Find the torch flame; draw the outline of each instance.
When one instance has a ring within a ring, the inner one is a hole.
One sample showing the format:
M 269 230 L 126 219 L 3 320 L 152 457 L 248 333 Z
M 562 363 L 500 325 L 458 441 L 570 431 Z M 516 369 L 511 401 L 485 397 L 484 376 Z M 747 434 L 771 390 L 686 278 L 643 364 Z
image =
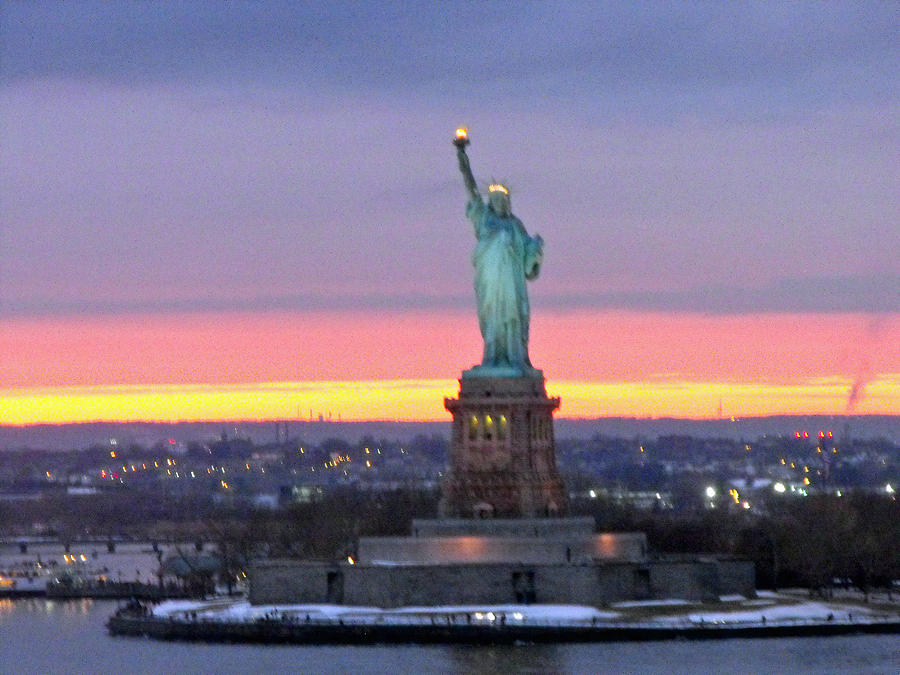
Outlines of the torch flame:
M 510 194 L 508 190 L 504 185 L 500 184 L 492 184 L 488 187 L 490 192 L 500 192 L 507 195 Z
M 456 129 L 456 138 L 459 139 L 466 139 L 467 137 L 467 128 L 463 127 L 461 127 Z

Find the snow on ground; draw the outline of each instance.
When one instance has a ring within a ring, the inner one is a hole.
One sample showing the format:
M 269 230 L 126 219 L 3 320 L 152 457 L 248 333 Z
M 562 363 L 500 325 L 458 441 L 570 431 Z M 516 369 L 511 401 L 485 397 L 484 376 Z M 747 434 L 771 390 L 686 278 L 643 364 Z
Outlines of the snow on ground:
M 742 595 L 738 594 L 734 594 L 732 595 L 724 595 L 719 597 L 720 602 L 732 602 L 745 601 L 746 597 Z
M 757 597 L 760 598 L 777 599 L 781 599 L 782 597 L 778 592 L 765 590 L 757 590 Z
M 656 607 L 659 606 L 674 606 L 693 605 L 697 603 L 682 599 L 671 599 L 644 600 L 640 601 L 628 601 L 613 603 L 612 606 L 618 608 Z
M 553 623 L 586 622 L 620 618 L 620 612 L 602 611 L 592 607 L 572 605 L 477 605 L 402 607 L 394 609 L 384 609 L 373 607 L 315 604 L 301 605 L 252 605 L 246 600 L 231 601 L 226 604 L 207 601 L 167 601 L 153 608 L 153 614 L 158 617 L 185 618 L 193 612 L 206 619 L 243 622 L 266 618 L 294 617 L 305 621 L 307 616 L 313 621 L 345 619 L 354 622 L 377 621 L 408 621 L 434 617 L 458 617 L 469 616 L 477 620 L 495 621 L 503 617 L 520 622 Z
M 309 615 L 311 619 L 319 620 L 339 618 L 350 609 L 361 612 L 365 612 L 371 608 L 350 608 L 333 605 L 312 604 L 306 605 L 273 604 L 267 605 L 252 605 L 246 601 L 241 601 L 216 612 L 216 617 L 225 620 L 250 621 L 266 617 L 287 616 L 298 616 L 302 618 Z
M 151 610 L 154 616 L 179 620 L 197 619 L 219 621 L 250 622 L 262 619 L 322 622 L 345 621 L 349 623 L 392 623 L 413 624 L 438 621 L 452 623 L 483 623 L 504 622 L 542 625 L 579 624 L 603 622 L 617 624 L 630 622 L 628 608 L 695 606 L 690 614 L 646 616 L 639 617 L 640 624 L 670 625 L 675 624 L 753 623 L 758 624 L 792 622 L 860 621 L 899 616 L 880 610 L 854 605 L 813 601 L 796 602 L 796 598 L 769 593 L 763 599 L 741 601 L 742 611 L 729 611 L 724 607 L 702 611 L 699 604 L 680 599 L 620 602 L 612 606 L 622 611 L 604 611 L 593 607 L 576 605 L 531 605 L 505 604 L 426 606 L 412 606 L 389 609 L 373 607 L 320 604 L 302 604 L 252 605 L 246 600 L 225 599 L 207 600 L 173 600 L 160 603 Z
M 208 604 L 203 601 L 195 600 L 166 600 L 157 605 L 152 608 L 153 615 L 159 617 L 167 617 L 184 612 L 195 611 L 199 611 Z
M 761 623 L 772 621 L 776 622 L 795 621 L 850 621 L 854 616 L 863 619 L 867 619 L 878 613 L 862 607 L 839 605 L 817 602 L 804 602 L 790 605 L 774 605 L 746 611 L 722 611 L 694 612 L 686 616 L 657 617 L 655 621 L 681 623 L 686 620 L 695 623 L 703 623 L 722 622 L 726 623 L 743 622 Z
M 592 607 L 573 605 L 463 605 L 459 606 L 403 607 L 391 610 L 384 610 L 385 614 L 422 613 L 435 614 L 457 614 L 482 613 L 507 614 L 520 613 L 527 619 L 561 621 L 590 621 L 594 619 L 606 619 L 619 617 L 620 613 L 616 612 L 602 611 Z

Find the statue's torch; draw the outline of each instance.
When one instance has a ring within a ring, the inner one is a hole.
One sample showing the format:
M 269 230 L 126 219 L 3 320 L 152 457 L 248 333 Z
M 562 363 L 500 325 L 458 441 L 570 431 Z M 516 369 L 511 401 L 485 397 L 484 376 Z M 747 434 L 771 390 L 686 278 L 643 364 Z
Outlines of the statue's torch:
M 464 149 L 470 142 L 467 131 L 466 127 L 461 127 L 456 129 L 455 136 L 453 140 L 453 144 L 460 149 Z

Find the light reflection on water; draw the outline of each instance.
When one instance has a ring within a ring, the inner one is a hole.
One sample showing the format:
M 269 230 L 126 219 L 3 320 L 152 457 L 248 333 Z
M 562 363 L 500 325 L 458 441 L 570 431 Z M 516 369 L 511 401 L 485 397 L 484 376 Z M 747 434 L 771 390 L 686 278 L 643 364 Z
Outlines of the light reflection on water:
M 50 616 L 59 616 L 68 617 L 80 615 L 87 615 L 97 610 L 94 601 L 90 599 L 60 600 L 53 600 L 40 598 L 24 599 L 15 599 L 5 598 L 0 600 L 0 618 L 15 612 L 21 615 L 25 612 L 37 614 L 44 614 Z
M 52 615 L 60 607 L 64 616 L 70 617 L 77 615 L 87 615 L 93 608 L 93 601 L 89 599 L 76 599 L 78 600 L 66 601 L 66 602 L 50 600 L 45 601 L 45 613 Z
M 757 673 L 838 673 L 842 675 L 900 672 L 900 649 L 896 635 L 871 635 L 818 638 L 731 640 L 703 642 L 672 641 L 668 642 L 484 647 L 450 646 L 370 646 L 364 647 L 231 645 L 161 642 L 139 638 L 114 638 L 108 635 L 103 624 L 118 604 L 110 601 L 0 600 L 0 673 L 221 673 L 507 673 L 699 673 L 722 672 Z

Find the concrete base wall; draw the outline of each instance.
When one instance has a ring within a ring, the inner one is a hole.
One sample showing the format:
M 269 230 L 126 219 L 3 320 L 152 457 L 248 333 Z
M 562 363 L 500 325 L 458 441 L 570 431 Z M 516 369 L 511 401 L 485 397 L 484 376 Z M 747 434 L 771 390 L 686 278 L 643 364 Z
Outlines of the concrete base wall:
M 250 601 L 254 604 L 292 603 L 333 603 L 365 606 L 392 607 L 422 605 L 563 603 L 602 606 L 613 602 L 640 599 L 680 598 L 695 601 L 712 600 L 727 594 L 755 595 L 753 562 L 705 559 L 694 561 L 653 561 L 645 563 L 620 562 L 580 564 L 511 564 L 385 565 L 305 563 L 287 560 L 257 560 L 250 570 Z
M 481 536 L 396 537 L 363 537 L 358 541 L 357 556 L 359 563 L 365 564 L 389 561 L 396 563 L 428 565 L 491 563 L 544 564 L 565 563 L 588 563 L 600 560 L 615 560 L 640 561 L 646 558 L 646 536 L 642 533 L 607 533 L 595 535 L 541 537 Z
M 556 537 L 588 536 L 593 534 L 595 529 L 595 518 L 588 516 L 582 517 L 548 518 L 489 518 L 483 519 L 465 518 L 412 519 L 412 537 L 462 536 L 541 537 Z
M 318 603 L 342 603 L 344 592 L 340 583 L 343 579 L 343 572 L 339 564 L 304 562 L 285 559 L 276 559 L 254 564 L 251 568 L 248 577 L 250 581 L 250 601 L 254 604 L 267 604 L 273 602 L 289 604 Z M 329 578 L 338 582 L 329 587 Z

